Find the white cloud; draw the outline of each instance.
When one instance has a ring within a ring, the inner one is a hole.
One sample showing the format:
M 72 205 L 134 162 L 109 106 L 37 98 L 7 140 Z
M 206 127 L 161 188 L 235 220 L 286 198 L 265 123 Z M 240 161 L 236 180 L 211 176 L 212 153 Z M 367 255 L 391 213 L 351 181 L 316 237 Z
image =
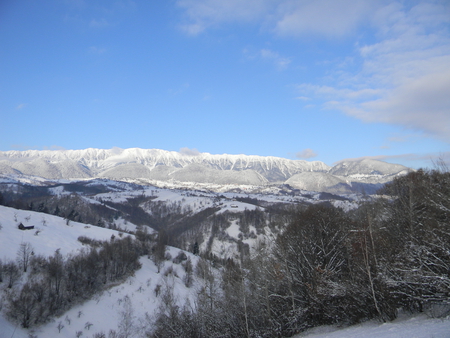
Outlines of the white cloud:
M 334 78 L 336 85 L 324 85 L 302 84 L 299 89 L 301 95 L 312 93 L 326 101 L 324 107 L 338 109 L 365 122 L 379 122 L 399 125 L 407 129 L 421 132 L 426 135 L 450 142 L 450 32 L 448 28 L 450 21 L 450 4 L 422 3 L 410 9 L 394 4 L 385 7 L 376 14 L 374 22 L 379 26 L 378 42 L 358 48 L 363 68 L 359 72 L 346 74 L 336 73 Z
M 410 2 L 390 0 L 184 0 L 178 0 L 177 4 L 184 11 L 186 21 L 182 27 L 190 34 L 198 34 L 207 29 L 229 23 L 256 22 L 263 29 L 281 36 L 341 38 L 351 36 L 362 40 L 370 35 L 371 43 L 354 42 L 356 54 L 339 61 L 339 66 L 318 83 L 302 84 L 299 88 L 299 97 L 320 98 L 325 100 L 324 107 L 336 109 L 365 122 L 377 122 L 393 124 L 450 142 L 450 2 L 446 0 L 425 0 Z M 263 49 L 251 56 L 273 61 L 279 69 L 287 68 L 291 60 L 270 49 Z M 355 30 L 364 26 L 367 31 Z
M 315 94 L 327 99 L 350 100 L 361 100 L 369 98 L 373 98 L 378 96 L 385 91 L 382 89 L 377 89 L 367 88 L 359 89 L 341 88 L 324 85 L 301 84 L 297 86 L 298 90 L 302 93 Z M 309 96 L 299 96 L 304 97 L 310 98 Z
M 309 148 L 308 148 L 296 153 L 296 157 L 302 159 L 307 159 L 317 157 L 317 153 L 313 150 Z
M 364 102 L 358 105 L 350 106 L 342 106 L 342 109 L 350 115 L 354 116 L 366 122 L 381 122 L 400 125 L 412 130 L 419 130 L 425 132 L 425 134 L 434 136 L 444 140 L 450 143 L 450 67 L 439 73 L 434 73 L 413 79 L 408 83 L 403 84 L 393 89 L 391 93 L 387 94 L 376 100 Z
M 19 104 L 17 107 L 16 105 L 16 110 L 20 110 L 26 107 L 28 105 L 26 103 L 23 103 Z
M 187 147 L 184 147 L 180 149 L 179 153 L 186 156 L 196 156 L 200 155 L 200 152 L 195 148 L 191 149 Z

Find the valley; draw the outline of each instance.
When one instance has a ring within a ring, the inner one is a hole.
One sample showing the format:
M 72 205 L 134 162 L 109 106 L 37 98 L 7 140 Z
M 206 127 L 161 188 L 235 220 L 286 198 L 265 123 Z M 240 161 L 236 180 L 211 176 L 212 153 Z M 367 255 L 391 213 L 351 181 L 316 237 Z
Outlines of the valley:
M 228 168 L 224 170 L 192 162 L 167 169 L 178 155 L 163 157 L 165 162 L 147 170 L 165 172 L 157 179 L 143 175 L 142 166 L 124 162 L 136 160 L 137 150 L 119 152 L 122 161 L 113 160 L 100 151 L 89 150 L 83 153 L 84 172 L 96 177 L 51 177 L 14 171 L 40 161 L 44 170 L 59 168 L 55 173 L 79 173 L 64 162 L 74 153 L 66 152 L 66 158 L 43 159 L 31 152 L 14 155 L 0 179 L 0 326 L 4 337 L 194 337 L 237 337 L 258 336 L 262 337 L 291 336 L 325 325 L 351 325 L 373 319 L 390 322 L 404 312 L 423 313 L 434 318 L 446 318 L 449 310 L 447 303 L 450 283 L 446 270 L 450 263 L 447 219 L 450 211 L 449 172 L 440 170 L 414 171 L 377 161 L 342 163 L 326 170 L 291 172 L 286 180 L 269 182 L 270 168 L 252 172 L 264 178 L 263 183 L 250 184 L 237 181 L 215 182 L 219 171 L 229 178 L 253 169 L 236 170 L 215 159 L 216 163 Z M 183 178 L 168 175 L 185 167 L 197 173 Z M 119 179 L 100 174 L 108 172 L 137 174 Z M 348 188 L 351 177 L 353 189 L 358 184 L 363 193 Z

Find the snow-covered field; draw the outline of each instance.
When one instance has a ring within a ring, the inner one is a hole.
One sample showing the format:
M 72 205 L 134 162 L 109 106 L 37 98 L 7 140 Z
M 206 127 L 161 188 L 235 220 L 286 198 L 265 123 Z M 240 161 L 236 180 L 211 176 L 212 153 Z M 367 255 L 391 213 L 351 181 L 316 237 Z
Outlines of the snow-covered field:
M 317 327 L 295 337 L 297 338 L 303 337 L 308 338 L 395 338 L 450 338 L 450 318 L 444 319 L 440 319 L 430 318 L 425 315 L 413 316 L 408 316 L 404 315 L 391 322 L 385 323 L 381 323 L 377 321 L 371 321 L 356 325 L 344 328 L 339 328 L 328 326 Z

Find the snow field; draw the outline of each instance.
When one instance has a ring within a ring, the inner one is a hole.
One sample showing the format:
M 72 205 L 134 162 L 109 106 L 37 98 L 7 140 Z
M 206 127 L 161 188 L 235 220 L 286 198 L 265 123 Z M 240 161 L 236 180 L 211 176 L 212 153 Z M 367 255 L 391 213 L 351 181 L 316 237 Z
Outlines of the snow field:
M 404 315 L 391 322 L 385 323 L 381 323 L 377 321 L 369 321 L 361 324 L 343 328 L 339 328 L 328 326 L 324 326 L 315 328 L 296 336 L 296 338 L 359 338 L 363 337 L 366 338 L 450 338 L 450 318 L 444 319 L 429 318 L 425 315 L 420 315 L 412 317 Z

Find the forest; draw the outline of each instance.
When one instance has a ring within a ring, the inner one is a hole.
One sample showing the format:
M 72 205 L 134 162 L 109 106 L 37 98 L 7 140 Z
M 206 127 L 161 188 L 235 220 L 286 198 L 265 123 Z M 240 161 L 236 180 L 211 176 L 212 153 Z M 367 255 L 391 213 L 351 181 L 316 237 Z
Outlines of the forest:
M 327 324 L 348 325 L 376 318 L 383 322 L 395 319 L 399 311 L 414 313 L 425 311 L 434 316 L 447 316 L 450 312 L 450 173 L 446 170 L 420 170 L 397 178 L 379 191 L 377 197 L 362 202 L 359 208 L 348 213 L 324 203 L 299 207 L 287 212 L 288 224 L 273 243 L 261 243 L 253 255 L 242 255 L 240 261 L 212 262 L 220 265 L 221 274 L 216 274 L 206 260 L 195 268 L 196 276 L 205 280 L 204 288 L 199 293 L 194 307 L 189 304 L 181 307 L 170 301 L 160 308 L 150 337 L 288 337 L 312 327 Z

